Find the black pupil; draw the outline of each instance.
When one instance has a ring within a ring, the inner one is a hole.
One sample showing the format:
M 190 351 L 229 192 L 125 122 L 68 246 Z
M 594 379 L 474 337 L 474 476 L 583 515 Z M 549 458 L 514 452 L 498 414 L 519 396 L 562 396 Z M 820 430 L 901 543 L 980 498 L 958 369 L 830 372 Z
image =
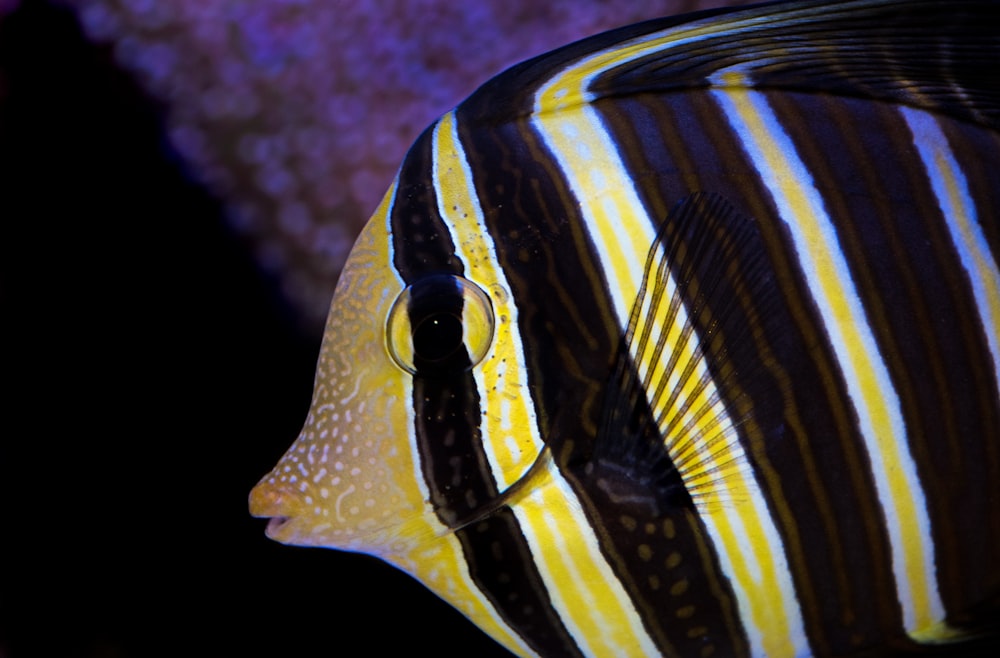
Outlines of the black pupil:
M 463 330 L 461 318 L 451 313 L 443 312 L 431 315 L 414 328 L 412 335 L 414 353 L 418 358 L 432 363 L 441 361 L 453 355 L 463 344 Z

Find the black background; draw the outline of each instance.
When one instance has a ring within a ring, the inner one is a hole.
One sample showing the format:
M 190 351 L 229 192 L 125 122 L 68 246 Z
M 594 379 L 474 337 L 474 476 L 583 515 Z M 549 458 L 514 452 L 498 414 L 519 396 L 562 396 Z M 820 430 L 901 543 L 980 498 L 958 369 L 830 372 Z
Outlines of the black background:
M 40 656 L 295 656 L 390 655 L 423 651 L 435 656 L 504 655 L 500 648 L 412 579 L 366 556 L 281 546 L 263 537 L 264 522 L 247 515 L 247 493 L 294 439 L 308 407 L 318 340 L 300 332 L 293 314 L 249 256 L 247 246 L 226 228 L 223 207 L 196 184 L 165 143 L 160 109 L 114 66 L 109 49 L 85 41 L 72 13 L 27 1 L 0 25 L 0 385 L 0 658 Z

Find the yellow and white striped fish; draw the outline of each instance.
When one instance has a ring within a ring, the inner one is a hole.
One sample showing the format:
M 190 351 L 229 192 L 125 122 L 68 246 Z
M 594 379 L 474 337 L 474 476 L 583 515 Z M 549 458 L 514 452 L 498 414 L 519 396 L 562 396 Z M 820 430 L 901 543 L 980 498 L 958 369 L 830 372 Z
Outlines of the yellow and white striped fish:
M 266 533 L 277 541 L 371 553 L 413 575 L 513 652 L 525 656 L 833 656 L 931 650 L 947 656 L 996 646 L 1000 593 L 1000 3 L 980 0 L 827 0 L 776 4 L 647 22 L 596 36 L 519 65 L 487 83 L 420 136 L 351 254 L 332 301 L 309 415 L 297 441 L 250 495 L 252 514 L 271 518 Z

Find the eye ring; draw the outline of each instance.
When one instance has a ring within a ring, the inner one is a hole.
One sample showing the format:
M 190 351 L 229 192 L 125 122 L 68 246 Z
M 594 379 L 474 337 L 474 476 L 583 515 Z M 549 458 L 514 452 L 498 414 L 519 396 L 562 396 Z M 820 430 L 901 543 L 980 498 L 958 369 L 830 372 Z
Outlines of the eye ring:
M 495 327 L 494 313 L 490 297 L 478 285 L 462 277 L 451 274 L 439 273 L 425 276 L 408 285 L 399 295 L 389 311 L 386 327 L 386 348 L 393 361 L 402 369 L 414 375 L 439 376 L 467 370 L 482 362 L 492 345 Z

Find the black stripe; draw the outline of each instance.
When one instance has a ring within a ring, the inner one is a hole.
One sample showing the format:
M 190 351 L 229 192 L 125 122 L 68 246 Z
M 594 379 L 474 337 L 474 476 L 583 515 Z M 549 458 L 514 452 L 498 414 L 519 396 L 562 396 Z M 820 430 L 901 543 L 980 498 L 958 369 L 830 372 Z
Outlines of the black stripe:
M 414 377 L 414 404 L 416 411 L 416 435 L 425 477 L 438 515 L 446 524 L 454 526 L 497 498 L 499 494 L 482 449 L 482 438 L 479 423 L 481 416 L 476 383 L 470 371 L 447 378 Z M 501 507 L 479 522 L 456 529 L 473 581 L 493 604 L 503 619 L 536 651 L 543 655 L 562 656 L 581 656 L 565 626 L 552 607 L 550 598 L 515 517 L 507 507 Z
M 754 349 L 728 354 L 738 372 L 759 373 L 751 379 L 728 380 L 725 398 L 733 405 L 744 396 L 750 397 L 755 422 L 743 425 L 745 446 L 761 477 L 763 491 L 785 543 L 812 647 L 819 653 L 850 651 L 856 646 L 875 643 L 880 636 L 899 633 L 901 625 L 894 589 L 888 544 L 879 513 L 870 506 L 877 499 L 853 411 L 835 359 L 794 258 L 791 239 L 750 163 L 730 133 L 717 107 L 705 95 L 693 94 L 621 100 L 613 107 L 597 104 L 619 144 L 627 145 L 621 153 L 639 183 L 642 198 L 649 208 L 662 207 L 672 195 L 687 193 L 686 185 L 722 194 L 744 212 L 760 220 L 762 238 L 782 294 L 777 305 L 771 304 L 770 321 Z M 749 322 L 757 309 L 751 303 L 741 310 Z M 661 127 L 658 133 L 648 131 L 653 124 Z
M 458 112 L 458 132 L 468 156 L 485 221 L 496 245 L 496 256 L 504 271 L 518 314 L 518 324 L 525 356 L 525 367 L 542 437 L 559 465 L 589 446 L 596 432 L 602 388 L 597 377 L 607 375 L 617 332 L 605 292 L 596 296 L 589 290 L 602 285 L 581 227 L 581 220 L 566 187 L 550 172 L 553 166 L 525 125 L 516 123 L 485 129 L 469 123 L 461 105 Z M 567 638 L 567 648 L 576 652 L 576 645 Z
M 453 527 L 482 506 L 497 497 L 498 492 L 482 449 L 478 391 L 471 371 L 467 371 L 451 375 L 438 377 L 413 376 L 413 403 L 415 411 L 415 431 L 424 477 L 428 485 L 431 502 L 443 523 Z
M 1000 619 L 1000 517 L 991 501 L 1000 500 L 1000 429 L 987 433 L 976 449 L 962 455 L 966 465 L 981 472 L 981 478 L 962 483 L 954 502 L 963 519 L 964 527 L 980 530 L 974 541 L 960 543 L 961 555 L 958 560 L 961 571 L 960 602 L 965 608 L 949 604 L 949 621 L 956 626 L 973 626 L 987 614 Z M 1000 134 L 956 122 L 942 122 L 942 127 L 957 161 L 965 174 L 970 194 L 976 205 L 978 224 L 983 233 L 995 264 L 1000 265 L 1000 180 Z M 984 426 L 996 428 L 1000 423 L 1000 393 L 996 390 L 1000 374 L 994 371 L 992 380 L 987 376 L 977 381 L 979 404 Z M 981 605 L 978 610 L 970 609 L 976 602 L 991 601 L 993 606 Z M 981 363 L 985 366 L 990 362 L 984 351 Z M 982 332 L 987 333 L 993 330 L 983 326 Z
M 421 464 L 434 506 L 443 523 L 451 525 L 497 495 L 486 457 L 482 449 L 478 391 L 470 371 L 457 370 L 432 377 L 416 375 L 413 382 L 413 402 L 417 443 L 421 456 Z M 426 130 L 410 150 L 401 168 L 391 218 L 394 264 L 406 283 L 410 284 L 426 275 L 441 272 L 463 273 L 462 263 L 457 256 L 447 227 L 438 213 L 433 183 L 432 128 Z
M 527 117 L 532 113 L 537 91 L 561 70 L 594 53 L 638 37 L 670 28 L 683 23 L 732 11 L 732 8 L 720 7 L 696 12 L 650 20 L 622 27 L 586 38 L 528 60 L 510 68 L 485 83 L 460 105 L 464 121 L 471 125 L 496 126 Z
M 748 404 L 752 419 L 743 424 L 741 437 L 785 543 L 811 643 L 818 653 L 843 653 L 902 636 L 889 547 L 865 450 L 837 362 L 794 256 L 791 239 L 764 188 L 714 106 L 695 94 L 675 94 L 662 102 L 643 101 L 634 119 L 622 117 L 623 102 L 600 104 L 640 185 L 643 200 L 651 211 L 661 212 L 681 196 L 698 189 L 720 192 L 741 211 L 760 219 L 762 243 L 781 298 L 751 349 L 722 342 L 710 367 L 718 369 L 721 354 L 740 373 L 755 373 L 755 378 L 722 378 L 728 405 Z M 529 113 L 534 93 L 556 68 L 623 34 L 571 46 L 552 56 L 526 63 L 485 86 L 459 110 L 459 131 L 470 152 L 477 189 L 518 309 L 529 377 L 543 435 L 601 539 L 602 550 L 627 586 L 651 633 L 664 651 L 673 649 L 677 628 L 653 615 L 667 608 L 639 580 L 652 572 L 640 563 L 671 549 L 666 542 L 655 548 L 641 544 L 641 535 L 621 531 L 628 516 L 617 503 L 592 488 L 583 468 L 597 438 L 602 385 L 613 361 L 618 333 L 596 257 L 565 181 L 526 122 L 514 120 Z M 995 88 L 982 82 L 994 74 L 991 54 L 986 72 L 976 51 L 959 47 L 957 40 L 929 40 L 964 62 L 963 67 L 908 68 L 899 56 L 919 53 L 911 42 L 877 30 L 866 32 L 877 56 L 859 59 L 852 47 L 835 57 L 814 56 L 806 69 L 796 62 L 768 60 L 753 78 L 769 86 L 899 99 L 989 125 L 997 122 Z M 892 206 L 879 201 L 848 232 L 845 249 L 852 263 L 877 263 L 856 272 L 865 303 L 881 321 L 878 337 L 896 381 L 914 378 L 910 354 L 924 355 L 919 348 L 893 338 L 891 313 L 880 305 L 888 285 L 880 276 L 893 276 L 911 289 L 908 312 L 926 315 L 929 305 L 911 292 L 916 281 L 903 250 L 881 264 L 873 260 L 876 237 L 894 239 L 900 228 L 878 212 Z M 674 51 L 691 70 L 663 87 L 649 87 L 649 78 L 672 71 L 670 62 L 639 62 L 602 77 L 592 89 L 607 94 L 689 87 L 727 59 L 701 60 L 696 46 Z M 950 396 L 943 404 L 952 418 L 932 420 L 923 407 L 930 391 L 941 390 L 954 376 L 925 356 L 924 366 L 939 376 L 933 386 L 909 386 L 901 396 L 906 412 L 928 437 L 936 421 L 945 431 L 963 407 Z M 710 309 L 750 321 L 762 312 L 757 300 L 743 296 L 737 309 Z M 799 135 L 807 163 L 822 160 L 821 141 L 840 134 L 830 127 L 816 142 Z M 915 12 L 909 25 L 927 32 L 942 26 L 933 12 Z M 846 217 L 864 204 L 838 197 L 833 217 Z M 929 444 L 917 442 L 913 450 L 921 468 L 935 459 Z M 823 36 L 812 47 L 821 55 L 844 44 Z M 719 580 L 716 560 L 687 547 L 701 557 L 709 577 Z M 740 48 L 769 48 L 771 38 L 740 39 Z M 728 35 L 711 45 L 718 51 L 736 45 L 737 38 Z M 963 287 L 948 271 L 942 284 L 954 293 Z M 918 324 L 910 333 L 926 342 L 932 334 Z M 702 527 L 694 523 L 689 546 L 704 538 Z M 729 649 L 740 651 L 742 639 L 729 632 Z M 969 25 L 973 43 L 983 42 L 984 31 Z M 857 13 L 858 27 L 882 10 Z M 938 263 L 949 257 L 939 245 L 930 247 Z M 995 518 L 978 510 L 966 514 L 996 524 Z M 832 159 L 844 163 L 852 162 L 842 147 Z M 953 102 L 971 95 L 974 109 Z M 897 84 L 904 78 L 916 82 L 914 91 Z M 981 409 L 988 394 L 976 389 Z M 647 25 L 627 33 L 632 36 L 652 28 Z M 688 116 L 663 123 L 663 115 Z M 995 39 L 979 51 L 995 51 Z M 876 73 L 873 61 L 890 68 Z M 965 596 L 956 587 L 949 600 Z M 984 463 L 997 454 L 986 449 Z
M 407 153 L 397 177 L 397 186 L 390 217 L 391 235 L 393 251 L 393 265 L 408 285 L 417 278 L 430 273 L 445 272 L 461 275 L 463 271 L 462 263 L 456 255 L 449 231 L 439 213 L 432 180 L 433 162 L 432 149 L 435 124 L 424 131 Z
M 423 473 L 436 513 L 444 524 L 454 527 L 499 496 L 483 447 L 481 431 L 481 399 L 471 370 L 436 372 L 429 376 L 417 372 L 413 379 L 414 429 Z M 511 511 L 503 508 L 472 527 L 456 529 L 474 583 L 490 599 L 503 619 L 534 649 L 545 654 L 575 656 L 580 654 L 554 611 L 525 540 Z M 391 218 L 394 265 L 408 285 L 428 275 L 445 272 L 461 275 L 464 269 L 456 252 L 448 229 L 439 214 L 431 174 L 433 170 L 433 125 L 415 142 L 401 168 Z M 512 573 L 519 577 L 508 581 L 503 575 Z
M 988 555 L 983 540 L 997 524 L 984 501 L 998 494 L 996 479 L 990 480 L 989 465 L 996 452 L 984 437 L 999 436 L 996 384 L 989 366 L 991 361 L 970 288 L 956 280 L 962 268 L 908 130 L 896 108 L 869 102 L 785 96 L 772 98 L 772 104 L 810 167 L 837 227 L 848 264 L 900 403 L 909 443 L 928 501 L 940 592 L 948 613 L 961 615 L 982 601 L 962 592 L 973 583 L 983 584 L 984 574 L 997 574 L 997 557 Z M 818 124 L 838 127 L 825 131 L 799 129 L 803 115 L 814 117 Z
M 1000 187 L 997 182 L 997 178 L 1000 174 L 1000 131 L 992 131 L 984 130 L 958 122 L 942 122 L 942 126 L 957 160 L 961 165 L 968 182 L 971 196 L 976 201 L 979 226 L 983 233 L 995 261 L 1000 261 L 1000 195 L 995 193 Z
M 456 534 L 461 542 L 472 578 L 501 614 L 504 619 L 535 651 L 544 656 L 579 658 L 583 655 L 555 610 L 513 512 L 506 506 L 473 525 L 459 529 Z
M 467 149 L 487 225 L 497 245 L 497 257 L 506 274 L 519 313 L 519 325 L 541 432 L 564 476 L 574 489 L 600 541 L 600 548 L 635 603 L 650 634 L 665 654 L 697 655 L 708 643 L 722 655 L 745 654 L 746 642 L 736 622 L 732 593 L 721 574 L 701 522 L 684 508 L 667 509 L 658 519 L 630 504 L 617 501 L 595 485 L 587 469 L 598 436 L 603 400 L 621 336 L 600 267 L 576 203 L 557 167 L 532 129 L 523 121 L 483 130 L 471 129 L 460 109 L 459 132 Z
M 610 370 L 619 332 L 600 268 L 594 255 L 576 203 L 552 160 L 524 121 L 483 129 L 468 120 L 461 106 L 458 115 L 459 135 L 467 151 L 486 225 L 496 245 L 496 255 L 510 285 L 518 311 L 519 329 L 525 349 L 526 367 L 542 434 L 560 464 L 566 451 L 589 450 L 598 424 L 603 387 L 599 382 Z M 560 423 L 569 423 L 583 432 L 553 431 Z

